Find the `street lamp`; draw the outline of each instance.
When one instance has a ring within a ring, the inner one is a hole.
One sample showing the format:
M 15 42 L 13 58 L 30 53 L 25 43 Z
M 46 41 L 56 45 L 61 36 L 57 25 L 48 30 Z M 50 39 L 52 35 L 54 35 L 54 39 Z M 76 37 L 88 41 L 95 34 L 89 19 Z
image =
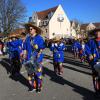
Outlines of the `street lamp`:
M 57 18 L 58 22 L 60 22 L 60 31 L 61 29 L 61 24 L 64 20 L 64 18 L 63 14 L 59 14 Z M 63 32 L 62 35 L 64 35 Z M 65 37 L 63 36 L 62 36 L 63 38 Z

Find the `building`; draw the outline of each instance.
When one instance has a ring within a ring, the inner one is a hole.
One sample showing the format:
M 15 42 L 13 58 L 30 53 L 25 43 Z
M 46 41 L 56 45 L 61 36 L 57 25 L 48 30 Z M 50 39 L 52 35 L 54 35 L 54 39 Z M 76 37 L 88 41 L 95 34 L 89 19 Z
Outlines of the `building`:
M 78 35 L 80 34 L 80 23 L 79 25 L 78 21 L 72 21 L 70 22 L 71 24 L 70 30 L 71 29 L 70 31 L 72 39 L 73 38 L 78 36 L 79 37 Z
M 92 23 L 82 24 L 81 27 L 81 31 L 90 31 L 96 28 L 100 28 L 100 23 L 99 22 L 97 23 Z
M 62 38 L 67 37 L 71 36 L 70 35 L 70 22 L 61 5 L 57 6 L 43 11 L 38 12 L 34 12 L 32 16 L 32 17 L 29 18 L 29 22 L 33 22 L 34 24 L 35 25 L 39 27 L 43 30 L 43 33 L 44 37 L 51 39 L 57 36 L 64 37 Z

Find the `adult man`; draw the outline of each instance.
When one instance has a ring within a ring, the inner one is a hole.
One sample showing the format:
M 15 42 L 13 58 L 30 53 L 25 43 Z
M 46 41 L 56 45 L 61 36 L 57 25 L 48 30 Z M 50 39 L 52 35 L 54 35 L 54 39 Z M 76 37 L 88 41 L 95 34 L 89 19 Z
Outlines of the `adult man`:
M 27 55 L 26 53 L 27 57 L 26 58 L 28 62 L 31 58 L 32 62 L 33 66 L 32 66 L 34 70 L 34 72 L 30 73 L 28 73 L 29 77 L 29 81 L 31 86 L 32 86 L 32 90 L 36 90 L 35 89 L 38 91 L 36 92 L 40 92 L 42 87 L 42 63 L 41 65 L 43 58 L 43 54 L 42 52 L 45 47 L 44 43 L 45 44 L 43 39 L 40 35 L 42 32 L 42 30 L 31 23 L 29 23 L 25 24 L 25 25 L 27 32 L 28 30 L 29 36 L 27 36 L 26 41 L 26 47 Z M 34 85 L 34 80 L 36 83 L 36 87 Z

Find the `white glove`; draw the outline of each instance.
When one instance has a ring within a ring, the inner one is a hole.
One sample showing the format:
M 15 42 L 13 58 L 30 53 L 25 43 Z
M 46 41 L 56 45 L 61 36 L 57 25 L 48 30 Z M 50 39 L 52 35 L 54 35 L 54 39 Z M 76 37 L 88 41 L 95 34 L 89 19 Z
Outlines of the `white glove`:
M 56 46 L 58 46 L 56 42 L 55 45 Z

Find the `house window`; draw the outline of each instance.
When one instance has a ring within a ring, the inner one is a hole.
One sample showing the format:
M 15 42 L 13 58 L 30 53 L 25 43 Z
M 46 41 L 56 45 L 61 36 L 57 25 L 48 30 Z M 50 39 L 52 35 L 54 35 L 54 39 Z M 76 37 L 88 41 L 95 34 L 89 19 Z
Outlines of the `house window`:
M 41 26 L 41 22 L 39 22 L 39 26 Z
M 52 16 L 53 16 L 54 12 L 50 12 L 48 15 L 49 20 Z
M 48 32 L 47 28 L 46 30 L 45 28 L 46 34 Z
M 56 33 L 52 33 L 53 37 L 55 34 Z

